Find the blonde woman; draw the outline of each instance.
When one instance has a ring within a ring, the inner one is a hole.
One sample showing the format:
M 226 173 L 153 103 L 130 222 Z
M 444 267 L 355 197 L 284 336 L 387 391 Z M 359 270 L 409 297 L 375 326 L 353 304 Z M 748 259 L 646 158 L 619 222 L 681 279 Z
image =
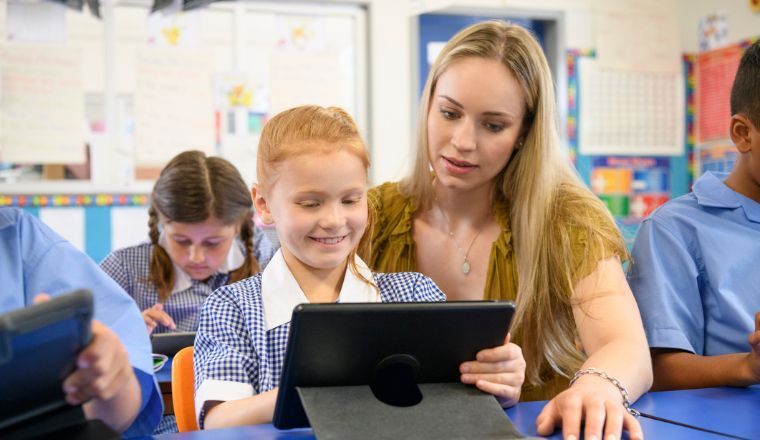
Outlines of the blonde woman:
M 628 257 L 623 240 L 605 206 L 585 188 L 563 154 L 558 141 L 554 92 L 551 75 L 540 45 L 523 27 L 494 20 L 467 27 L 449 41 L 432 67 L 422 96 L 416 163 L 410 176 L 398 183 L 387 183 L 371 190 L 370 197 L 378 221 L 372 236 L 371 268 L 382 272 L 419 271 L 431 277 L 452 300 L 505 299 L 517 301 L 517 315 L 512 328 L 512 341 L 521 345 L 527 365 L 525 385 L 516 393 L 523 400 L 551 399 L 537 419 L 538 433 L 545 435 L 561 426 L 566 439 L 577 439 L 584 419 L 586 438 L 619 438 L 624 427 L 634 439 L 642 437 L 640 425 L 627 406 L 650 388 L 652 380 L 651 364 L 640 316 L 620 263 Z M 472 362 L 463 368 L 463 382 L 489 383 L 493 394 L 513 392 L 510 376 L 493 368 L 500 364 Z

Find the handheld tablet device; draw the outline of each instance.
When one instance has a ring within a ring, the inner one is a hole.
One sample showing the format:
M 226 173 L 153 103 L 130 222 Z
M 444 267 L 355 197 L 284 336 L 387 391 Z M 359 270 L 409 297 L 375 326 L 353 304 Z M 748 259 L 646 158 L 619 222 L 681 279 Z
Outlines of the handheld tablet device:
M 285 360 L 273 420 L 275 427 L 282 429 L 310 426 L 296 387 L 316 387 L 370 385 L 377 400 L 397 406 L 412 406 L 423 397 L 394 392 L 399 388 L 407 386 L 397 380 L 410 382 L 419 395 L 416 383 L 460 382 L 459 364 L 474 359 L 478 350 L 503 345 L 514 311 L 514 304 L 510 302 L 473 301 L 475 302 L 301 304 L 293 312 Z
M 152 334 L 151 336 L 152 352 L 169 356 L 173 356 L 180 350 L 186 347 L 193 346 L 196 334 L 196 332 L 177 332 L 173 333 L 166 333 Z
M 90 291 L 79 290 L 47 301 L 0 315 L 0 430 L 67 406 L 62 388 L 62 381 L 75 369 L 75 360 L 79 351 L 88 344 L 91 338 L 91 321 L 93 314 L 93 298 Z

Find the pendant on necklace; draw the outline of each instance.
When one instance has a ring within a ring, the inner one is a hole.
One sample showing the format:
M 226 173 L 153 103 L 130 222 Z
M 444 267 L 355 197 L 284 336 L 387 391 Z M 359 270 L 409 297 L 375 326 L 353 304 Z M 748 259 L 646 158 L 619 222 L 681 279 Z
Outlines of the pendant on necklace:
M 465 259 L 461 266 L 461 270 L 464 275 L 468 275 L 471 269 L 469 261 L 466 259 Z

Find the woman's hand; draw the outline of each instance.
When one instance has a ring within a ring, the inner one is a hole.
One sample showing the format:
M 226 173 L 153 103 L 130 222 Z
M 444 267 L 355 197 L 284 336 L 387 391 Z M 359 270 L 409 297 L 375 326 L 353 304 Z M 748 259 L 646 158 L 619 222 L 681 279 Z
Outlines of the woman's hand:
M 173 330 L 176 329 L 176 324 L 170 315 L 163 311 L 163 304 L 157 303 L 149 309 L 142 310 L 142 314 L 148 333 L 151 334 L 159 324 L 160 324 Z
M 503 345 L 489 349 L 484 349 L 477 353 L 475 361 L 464 362 L 460 365 L 461 381 L 466 384 L 473 384 L 482 391 L 493 394 L 504 408 L 510 407 L 518 402 L 525 377 L 526 364 L 520 347 L 510 341 L 510 335 L 508 334 Z
M 585 414 L 584 432 L 586 440 L 597 439 L 613 440 L 621 438 L 622 430 L 626 428 L 631 439 L 642 439 L 643 435 L 639 421 L 625 410 L 619 390 L 609 381 L 599 376 L 588 374 L 579 378 L 571 387 L 559 394 L 546 405 L 536 420 L 538 435 L 549 436 L 557 427 L 562 426 L 564 440 L 576 440 L 580 438 L 581 424 Z

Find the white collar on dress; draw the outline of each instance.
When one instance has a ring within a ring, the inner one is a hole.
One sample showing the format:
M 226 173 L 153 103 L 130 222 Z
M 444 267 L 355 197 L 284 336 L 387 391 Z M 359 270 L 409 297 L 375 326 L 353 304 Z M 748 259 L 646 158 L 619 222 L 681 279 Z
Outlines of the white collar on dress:
M 286 323 L 290 322 L 293 308 L 299 304 L 309 302 L 287 265 L 280 248 L 272 258 L 262 273 L 261 285 L 262 297 L 264 309 L 265 325 L 267 331 Z M 380 297 L 376 288 L 357 277 L 351 270 L 347 268 L 339 298 L 339 302 L 380 302 Z M 355 261 L 359 272 L 368 280 L 374 280 L 371 270 L 357 255 Z
M 228 273 L 242 266 L 245 260 L 245 256 L 234 239 L 225 261 L 217 270 L 216 273 Z M 171 294 L 186 290 L 192 286 L 192 278 L 179 266 L 173 263 L 174 273 L 174 282 Z M 167 238 L 162 231 L 157 242 L 166 250 L 167 248 Z

